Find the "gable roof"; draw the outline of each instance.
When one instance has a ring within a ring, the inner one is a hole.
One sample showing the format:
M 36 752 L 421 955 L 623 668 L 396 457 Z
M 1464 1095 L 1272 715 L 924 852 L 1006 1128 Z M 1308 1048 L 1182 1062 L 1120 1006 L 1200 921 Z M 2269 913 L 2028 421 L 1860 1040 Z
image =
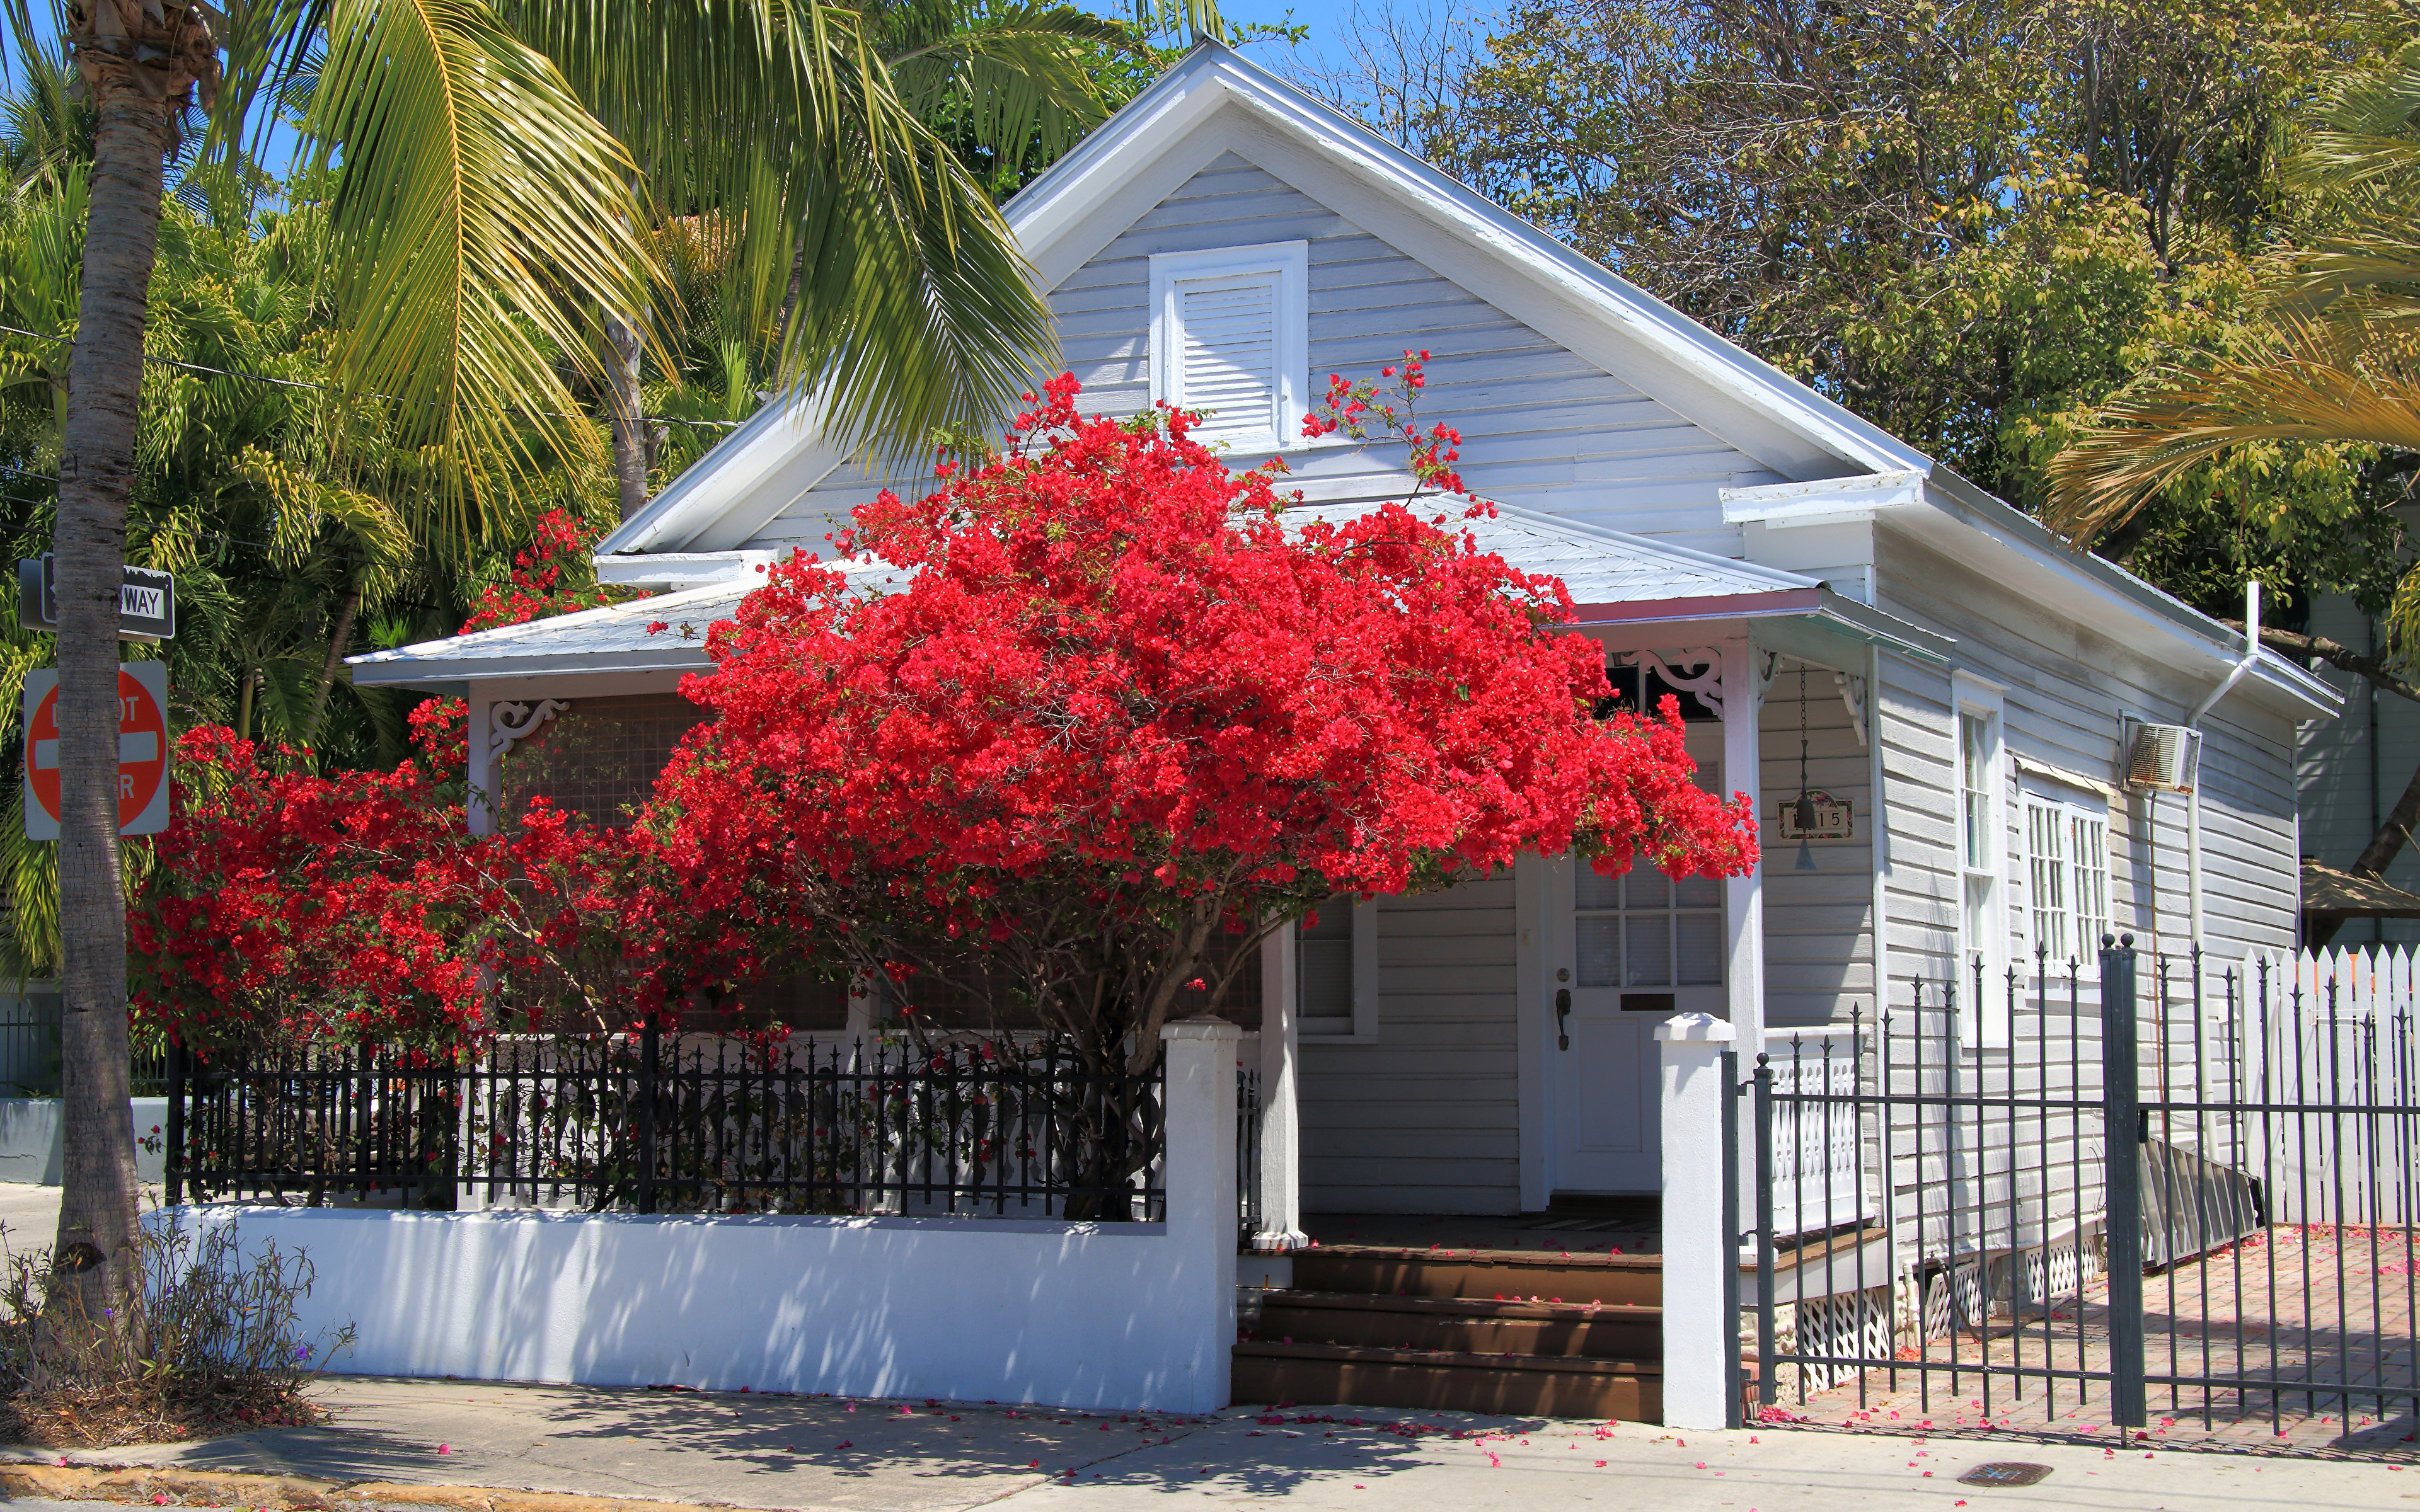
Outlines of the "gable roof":
M 2240 654 L 2222 625 L 2113 563 L 2070 549 L 2029 517 L 1353 120 L 1211 39 L 1205 40 L 1008 204 L 1004 214 L 1044 288 L 1053 288 L 1195 174 L 1230 151 L 1270 173 L 1605 371 L 1617 374 L 1678 414 L 1788 480 L 1776 498 L 1726 500 L 1727 519 L 1807 518 L 1845 490 L 1849 508 L 1959 558 L 1979 557 L 2017 590 L 2194 675 L 2226 676 Z M 850 458 L 823 439 L 818 401 L 813 395 L 768 405 L 597 547 L 599 555 L 722 550 L 740 546 Z M 2242 687 L 2302 717 L 2335 714 L 2342 701 L 2329 685 L 2271 653 L 2258 656 Z
M 1771 616 L 1826 619 L 1853 634 L 1924 658 L 1940 661 L 1947 641 L 1838 596 L 1809 577 L 1499 504 L 1494 517 L 1447 521 L 1447 528 L 1468 533 L 1479 550 L 1498 555 L 1520 572 L 1560 578 L 1573 594 L 1578 627 L 1648 618 L 1663 621 Z M 548 673 L 706 671 L 705 632 L 716 621 L 729 619 L 755 583 L 751 578 L 382 652 L 350 659 L 359 685 L 458 688 L 469 683 Z M 831 563 L 861 592 L 876 591 L 900 569 L 877 559 L 859 557 Z M 1283 516 L 1288 524 L 1346 520 L 1384 506 L 1376 501 L 1291 507 Z
M 1205 40 L 1009 202 L 1003 214 L 1045 289 L 1056 286 L 1152 206 L 1224 152 L 1234 151 L 1295 183 L 1362 227 L 1602 366 L 1787 478 L 1931 467 L 1923 455 L 1349 118 L 1213 40 Z M 812 397 L 766 407 L 597 546 L 599 555 L 735 548 L 849 458 L 821 439 L 818 404 Z

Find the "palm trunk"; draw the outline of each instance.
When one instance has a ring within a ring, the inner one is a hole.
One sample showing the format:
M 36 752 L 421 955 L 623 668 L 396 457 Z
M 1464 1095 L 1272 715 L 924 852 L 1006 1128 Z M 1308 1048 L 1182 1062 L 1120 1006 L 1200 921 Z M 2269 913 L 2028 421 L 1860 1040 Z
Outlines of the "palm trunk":
M 611 383 L 611 430 L 621 520 L 628 522 L 643 509 L 647 500 L 647 447 L 641 409 L 641 342 L 635 330 L 618 318 L 607 321 L 606 337 L 612 351 L 607 366 Z
M 117 603 L 134 456 L 148 285 L 155 263 L 171 108 L 110 69 L 94 80 L 99 116 L 79 317 L 62 438 L 57 504 L 59 722 L 61 772 L 60 927 L 64 960 L 62 1201 L 58 1232 L 60 1262 L 73 1269 L 89 1317 L 132 1286 L 138 1196 L 129 1091 L 125 908 L 117 836 Z
M 334 625 L 329 646 L 315 691 L 306 732 L 306 743 L 316 743 L 322 720 L 363 597 L 362 572 L 357 568 L 348 579 L 347 589 Z

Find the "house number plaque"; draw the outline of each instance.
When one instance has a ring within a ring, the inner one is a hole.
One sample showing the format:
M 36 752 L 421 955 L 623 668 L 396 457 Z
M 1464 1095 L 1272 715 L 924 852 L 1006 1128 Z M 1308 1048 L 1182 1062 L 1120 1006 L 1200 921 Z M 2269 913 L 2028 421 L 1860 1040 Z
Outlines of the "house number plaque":
M 1812 799 L 1815 822 L 1812 826 L 1802 826 L 1799 822 L 1799 802 L 1796 796 L 1783 797 L 1776 805 L 1776 826 L 1778 839 L 1787 842 L 1812 840 L 1846 840 L 1854 837 L 1853 814 L 1851 805 L 1823 792 L 1814 791 L 1807 795 Z

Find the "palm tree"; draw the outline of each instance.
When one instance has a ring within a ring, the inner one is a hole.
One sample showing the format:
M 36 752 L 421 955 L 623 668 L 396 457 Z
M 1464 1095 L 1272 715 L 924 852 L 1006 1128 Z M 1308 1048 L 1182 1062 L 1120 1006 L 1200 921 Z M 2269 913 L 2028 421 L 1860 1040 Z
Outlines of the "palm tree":
M 2052 460 L 2048 523 L 2084 549 L 2123 526 L 2167 485 L 2216 454 L 2240 445 L 2281 442 L 2353 443 L 2397 454 L 2420 454 L 2420 43 L 2412 43 L 2385 69 L 2345 78 L 2322 101 L 2319 124 L 2288 169 L 2288 184 L 2343 207 L 2346 227 L 2309 254 L 2280 263 L 2269 281 L 2265 311 L 2243 326 L 2231 347 L 2203 361 L 2173 363 L 2131 384 L 2102 410 L 2098 423 Z M 2385 655 L 2361 653 L 2314 636 L 2265 626 L 2264 642 L 2296 654 L 2319 656 L 2400 696 L 2420 701 L 2420 681 L 2409 672 L 2416 649 L 2407 635 Z M 2350 870 L 2381 877 L 2420 823 L 2420 770 Z M 2398 622 L 2420 614 L 2420 570 L 2405 573 L 2395 596 Z
M 993 411 L 1047 347 L 1047 316 L 989 200 L 904 102 L 855 9 L 809 0 L 254 0 L 222 23 L 197 0 L 53 0 L 52 14 L 95 109 L 94 170 L 60 446 L 58 506 L 64 1156 L 59 1254 L 92 1316 L 127 1286 L 137 1196 L 127 1107 L 125 924 L 115 810 L 116 603 L 134 459 L 147 291 L 157 254 L 165 162 L 192 128 L 224 152 L 301 71 L 314 73 L 302 131 L 320 162 L 342 164 L 329 225 L 329 269 L 345 340 L 337 371 L 350 391 L 384 394 L 450 465 L 443 525 L 505 506 L 516 472 L 596 445 L 560 375 L 566 366 L 596 378 L 605 321 L 644 311 L 654 270 L 638 235 L 641 181 L 681 184 L 717 207 L 745 207 L 750 286 L 768 292 L 805 270 L 782 370 L 855 438 L 898 444 Z M 21 51 L 34 35 L 26 0 L 7 0 Z

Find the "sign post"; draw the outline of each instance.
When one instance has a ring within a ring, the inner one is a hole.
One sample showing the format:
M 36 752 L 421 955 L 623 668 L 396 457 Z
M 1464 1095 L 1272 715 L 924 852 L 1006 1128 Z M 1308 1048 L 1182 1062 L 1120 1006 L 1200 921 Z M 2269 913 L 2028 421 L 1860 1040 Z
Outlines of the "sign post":
M 119 669 L 118 833 L 127 836 L 159 833 L 166 828 L 169 811 L 167 696 L 166 663 L 154 660 L 121 664 Z M 32 841 L 56 841 L 59 836 L 60 778 L 56 709 L 57 671 L 45 670 L 27 673 L 23 698 L 24 737 L 23 810 L 26 836 Z

